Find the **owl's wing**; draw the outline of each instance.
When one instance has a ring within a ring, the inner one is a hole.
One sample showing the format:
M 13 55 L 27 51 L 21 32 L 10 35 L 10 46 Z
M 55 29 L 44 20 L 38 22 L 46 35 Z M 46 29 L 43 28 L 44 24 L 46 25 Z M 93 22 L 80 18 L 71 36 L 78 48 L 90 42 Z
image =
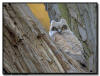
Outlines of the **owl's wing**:
M 86 65 L 86 61 L 83 54 L 84 52 L 83 47 L 81 43 L 75 35 L 71 32 L 70 34 L 65 34 L 64 37 L 65 38 L 68 45 L 70 45 L 70 47 L 71 47 L 69 51 L 70 51 L 74 52 L 69 54 L 69 55 L 76 60 L 77 60 L 85 65 Z
M 56 44 L 57 47 L 59 48 L 68 55 L 75 59 L 76 60 L 82 63 L 86 63 L 84 61 L 84 57 L 82 53 L 83 49 L 81 44 L 79 40 L 77 38 L 73 33 L 67 34 L 61 34 L 63 35 L 56 33 L 54 36 L 54 40 Z
M 70 47 L 70 50 L 77 54 L 80 54 L 81 55 L 83 51 L 83 49 L 82 45 L 76 36 L 71 32 L 70 34 L 65 33 L 64 35 L 63 35 L 66 40 L 67 44 L 70 45 L 71 49 Z

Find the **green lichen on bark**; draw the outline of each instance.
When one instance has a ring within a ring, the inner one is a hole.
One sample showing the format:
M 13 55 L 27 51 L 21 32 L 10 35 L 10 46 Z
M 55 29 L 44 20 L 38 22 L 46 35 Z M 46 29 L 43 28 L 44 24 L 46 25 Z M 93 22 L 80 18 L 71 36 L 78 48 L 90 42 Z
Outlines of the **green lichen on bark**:
M 70 27 L 71 27 L 70 24 L 71 24 L 71 20 L 70 16 L 69 11 L 66 4 L 58 4 L 58 6 L 61 12 L 62 17 L 65 18 L 69 26 Z M 65 9 L 65 7 L 66 7 L 66 8 Z

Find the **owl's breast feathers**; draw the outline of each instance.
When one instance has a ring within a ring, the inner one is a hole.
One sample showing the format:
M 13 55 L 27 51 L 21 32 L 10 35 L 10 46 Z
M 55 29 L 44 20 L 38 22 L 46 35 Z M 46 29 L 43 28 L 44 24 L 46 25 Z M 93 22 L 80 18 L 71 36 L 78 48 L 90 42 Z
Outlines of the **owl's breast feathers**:
M 72 53 L 70 54 L 78 55 L 82 55 L 82 53 L 81 53 L 83 50 L 82 46 L 80 42 L 77 38 L 78 37 L 74 37 L 76 36 L 72 34 L 74 33 L 68 34 L 66 34 L 66 33 L 62 35 L 61 35 L 57 33 L 54 35 L 54 39 L 56 40 L 54 40 L 56 44 L 56 45 L 62 49 L 62 51 Z

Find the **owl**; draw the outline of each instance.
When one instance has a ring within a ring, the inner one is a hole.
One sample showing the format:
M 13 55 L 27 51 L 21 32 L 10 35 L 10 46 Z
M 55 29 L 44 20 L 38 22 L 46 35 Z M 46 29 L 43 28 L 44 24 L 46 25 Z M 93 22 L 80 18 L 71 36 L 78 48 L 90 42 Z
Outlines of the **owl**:
M 50 31 L 49 29 L 49 34 L 52 40 L 53 40 L 57 47 L 58 47 L 62 50 L 60 51 L 63 51 L 74 59 L 81 63 L 85 65 L 85 59 L 83 55 L 84 51 L 82 45 L 78 39 L 70 29 L 65 19 L 61 19 L 59 20 L 61 21 L 57 22 L 53 20 L 51 22 Z

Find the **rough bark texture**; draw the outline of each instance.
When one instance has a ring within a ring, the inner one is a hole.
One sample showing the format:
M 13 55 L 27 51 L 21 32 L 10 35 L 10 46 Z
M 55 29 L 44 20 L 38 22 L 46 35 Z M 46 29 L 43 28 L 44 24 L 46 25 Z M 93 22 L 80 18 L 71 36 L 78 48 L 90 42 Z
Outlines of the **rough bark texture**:
M 44 39 L 45 34 L 46 35 L 45 40 L 47 37 L 47 36 L 43 30 L 41 26 L 36 18 L 34 18 L 28 7 L 24 4 L 4 4 L 4 21 L 3 28 L 4 26 L 3 33 L 4 31 L 3 36 L 4 36 L 3 39 L 4 46 L 3 50 L 4 62 L 4 69 L 9 73 L 46 73 L 61 72 L 63 73 L 64 71 L 62 67 L 55 56 L 54 57 L 54 53 L 51 50 L 50 45 L 49 47 Z M 48 44 L 50 43 L 49 41 Z
M 74 60 L 69 56 L 68 56 L 58 49 L 49 37 L 47 32 L 45 32 L 45 31 L 41 24 L 35 17 L 31 12 L 29 8 L 28 8 L 26 4 L 5 4 L 7 3 L 3 4 L 3 68 L 5 72 L 3 73 L 67 73 L 71 72 L 78 73 L 83 73 L 90 72 L 87 70 L 82 68 L 78 62 Z
M 47 8 L 48 13 L 51 19 L 52 21 L 52 19 L 56 21 L 57 21 L 58 17 L 59 19 L 61 18 L 65 18 L 70 28 L 78 38 L 81 42 L 83 44 L 84 50 L 85 51 L 84 55 L 87 61 L 88 69 L 92 72 L 97 72 L 97 57 L 98 59 L 97 52 L 97 45 L 98 47 L 97 42 L 97 22 L 98 18 L 97 20 L 98 5 L 95 3 L 85 4 L 87 3 L 82 4 L 76 3 L 78 4 L 71 3 L 69 4 L 47 4 L 45 5 Z M 52 13 L 49 13 L 50 12 Z M 53 18 L 54 17 L 56 18 Z

